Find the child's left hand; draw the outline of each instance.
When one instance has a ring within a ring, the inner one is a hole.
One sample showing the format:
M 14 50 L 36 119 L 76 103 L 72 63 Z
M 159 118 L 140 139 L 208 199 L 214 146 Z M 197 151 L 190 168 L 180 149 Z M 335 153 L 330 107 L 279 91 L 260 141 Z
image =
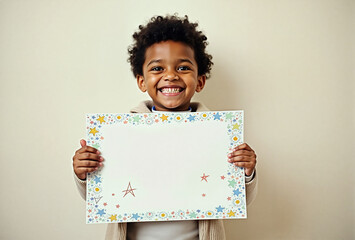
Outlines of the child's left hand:
M 244 168 L 246 176 L 250 176 L 253 172 L 256 165 L 256 155 L 254 151 L 248 144 L 244 143 L 234 148 L 234 149 L 232 153 L 228 154 L 228 162 L 232 163 L 236 166 Z

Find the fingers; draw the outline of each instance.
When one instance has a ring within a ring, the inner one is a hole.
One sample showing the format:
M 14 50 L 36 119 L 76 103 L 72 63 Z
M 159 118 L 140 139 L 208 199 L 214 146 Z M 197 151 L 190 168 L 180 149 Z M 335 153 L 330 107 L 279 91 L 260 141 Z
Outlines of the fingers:
M 81 179 L 83 180 L 86 178 L 86 174 L 90 172 L 96 171 L 99 167 L 103 166 L 104 157 L 100 156 L 101 153 L 95 148 L 86 145 L 86 142 L 83 138 L 80 142 L 81 148 L 76 151 L 74 156 L 73 157 L 73 166 L 75 174 Z
M 103 166 L 103 164 L 104 158 L 97 154 L 88 153 L 86 152 L 87 153 L 76 154 L 73 158 L 73 166 L 75 174 L 82 180 L 86 179 L 86 175 L 87 173 L 96 171 L 98 168 Z
M 81 139 L 80 142 L 81 147 L 85 147 L 86 145 L 86 141 L 83 139 Z
M 75 154 L 90 153 L 100 154 L 100 153 L 97 149 L 90 146 L 84 146 L 75 152 L 77 153 Z
M 103 159 L 100 155 L 92 153 L 86 152 L 82 153 L 81 153 L 77 155 L 77 159 L 80 160 L 86 160 L 99 161 L 103 161 Z
M 228 159 L 228 162 L 233 163 L 235 166 L 247 168 L 252 168 L 256 165 L 256 161 L 251 157 L 245 156 L 239 156 Z
M 98 161 L 82 160 L 84 161 L 79 161 L 76 163 L 76 167 L 79 168 L 97 168 L 103 166 L 103 163 Z
M 256 154 L 252 151 L 242 150 L 235 150 L 230 154 L 228 154 L 232 157 L 237 156 L 250 156 L 250 157 L 255 155 Z
M 248 144 L 244 143 L 235 148 L 232 150 L 234 151 L 229 154 L 228 155 L 228 162 L 229 162 L 238 167 L 242 167 L 245 168 L 246 172 L 247 175 L 252 173 L 256 165 L 256 155 L 254 151 Z
M 244 149 L 249 151 L 253 151 L 253 149 L 246 143 L 244 143 L 240 145 L 235 148 L 235 150 Z

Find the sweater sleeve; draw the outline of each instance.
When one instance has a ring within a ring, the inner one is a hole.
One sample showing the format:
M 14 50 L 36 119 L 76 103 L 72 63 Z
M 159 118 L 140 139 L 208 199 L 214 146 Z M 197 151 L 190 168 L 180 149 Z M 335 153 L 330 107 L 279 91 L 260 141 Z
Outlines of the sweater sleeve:
M 78 190 L 81 196 L 85 201 L 86 199 L 86 180 L 82 180 L 77 177 L 75 173 L 74 174 L 74 179 Z
M 253 202 L 256 197 L 257 191 L 257 181 L 258 179 L 256 170 L 255 169 L 254 177 L 251 181 L 245 184 L 246 188 L 246 201 L 247 205 L 249 205 Z

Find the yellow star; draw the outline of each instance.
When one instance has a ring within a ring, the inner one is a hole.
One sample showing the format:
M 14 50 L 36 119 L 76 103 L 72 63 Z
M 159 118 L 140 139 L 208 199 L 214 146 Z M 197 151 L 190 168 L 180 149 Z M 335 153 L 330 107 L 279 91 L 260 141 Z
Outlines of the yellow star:
M 117 214 L 114 215 L 110 215 L 112 216 L 108 218 L 112 221 L 111 222 L 115 221 L 113 220 L 117 221 Z
M 95 128 L 90 128 L 90 130 L 89 135 L 90 133 L 94 135 L 93 136 L 95 136 L 95 134 L 99 132 L 99 131 L 96 130 L 96 126 Z
M 239 125 L 237 123 L 233 125 L 233 131 L 235 129 L 239 130 Z
M 168 120 L 168 116 L 167 116 L 163 114 L 160 118 L 163 120 L 161 121 L 167 121 Z
M 105 122 L 104 118 L 106 117 L 102 116 L 99 116 L 98 120 L 97 118 L 96 120 L 100 122 L 101 125 L 104 121 Z
M 232 210 L 228 213 L 229 217 L 235 216 L 235 213 L 237 212 L 233 212 Z

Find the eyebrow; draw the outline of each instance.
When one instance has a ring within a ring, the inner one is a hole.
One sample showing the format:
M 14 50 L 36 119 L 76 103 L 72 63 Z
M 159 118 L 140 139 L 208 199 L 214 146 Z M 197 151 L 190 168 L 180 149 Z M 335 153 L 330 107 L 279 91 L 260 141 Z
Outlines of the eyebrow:
M 191 64 L 192 65 L 194 65 L 192 61 L 188 59 L 179 59 L 180 64 L 181 63 L 183 62 L 187 62 Z
M 150 61 L 147 65 L 148 66 L 154 63 L 159 63 L 163 61 L 162 59 L 154 59 Z M 186 62 L 191 63 L 189 64 L 194 65 L 192 61 L 188 59 L 179 59 L 178 61 L 179 63 Z

